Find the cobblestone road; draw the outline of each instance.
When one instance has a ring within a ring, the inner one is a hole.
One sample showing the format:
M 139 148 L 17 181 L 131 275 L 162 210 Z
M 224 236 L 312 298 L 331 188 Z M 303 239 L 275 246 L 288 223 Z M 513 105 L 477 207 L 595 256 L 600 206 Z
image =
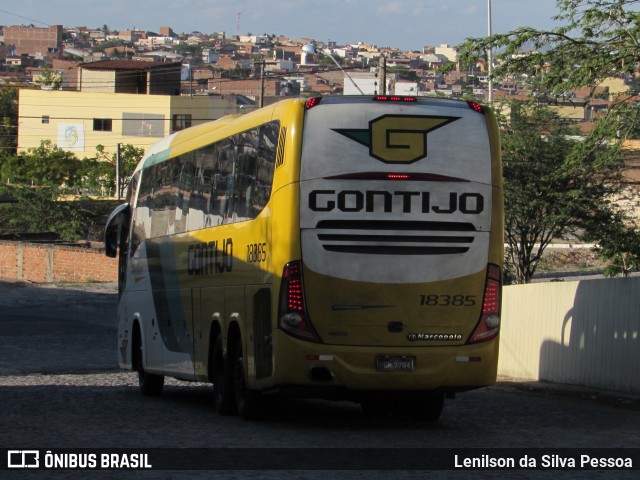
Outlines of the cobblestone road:
M 640 412 L 636 398 L 623 398 L 577 389 L 549 388 L 502 382 L 498 386 L 459 395 L 455 400 L 447 402 L 442 419 L 436 425 L 417 424 L 409 418 L 391 417 L 376 420 L 366 417 L 355 404 L 317 401 L 283 401 L 274 406 L 266 421 L 250 422 L 217 414 L 212 407 L 211 387 L 170 380 L 161 398 L 142 397 L 138 392 L 135 374 L 115 370 L 115 327 L 112 320 L 116 297 L 110 287 L 76 289 L 20 287 L 0 283 L 0 448 L 221 448 L 316 448 L 320 447 L 401 448 L 610 448 L 640 447 Z M 328 480 L 340 478 L 373 479 L 408 478 L 578 478 L 637 478 L 637 471 L 473 471 L 401 471 L 387 472 L 363 471 L 192 471 L 112 472 L 34 471 L 0 471 L 1 479 L 90 478 L 198 479 L 211 478 L 308 478 Z

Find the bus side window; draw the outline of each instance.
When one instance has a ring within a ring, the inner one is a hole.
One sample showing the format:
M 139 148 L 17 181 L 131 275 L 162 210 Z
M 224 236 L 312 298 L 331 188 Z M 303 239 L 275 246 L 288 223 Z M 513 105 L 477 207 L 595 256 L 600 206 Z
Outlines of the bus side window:
M 239 219 L 245 220 L 255 217 L 252 207 L 255 185 L 255 177 L 258 149 L 259 138 L 257 129 L 255 129 L 241 134 L 242 140 L 239 149 L 237 174 L 236 176 L 237 190 L 236 212 Z
M 236 165 L 236 152 L 235 143 L 227 139 L 221 142 L 221 148 L 219 152 L 217 165 L 219 173 L 219 179 L 217 183 L 217 188 L 216 195 L 219 202 L 219 211 L 215 212 L 222 217 L 222 223 L 229 223 L 234 210 L 233 202 L 234 200 L 234 173 Z
M 263 126 L 260 128 L 258 156 L 257 158 L 255 176 L 254 201 L 253 199 L 254 218 L 263 210 L 270 198 L 272 185 L 273 175 L 275 167 L 276 153 L 278 141 L 278 135 L 280 130 L 278 121 Z
M 129 256 L 132 257 L 139 246 L 145 239 L 149 238 L 151 231 L 151 214 L 153 206 L 153 196 L 154 188 L 156 183 L 155 174 L 157 170 L 156 166 L 146 168 L 142 172 L 141 179 L 138 180 L 140 184 L 132 220 L 132 232 L 129 250 Z

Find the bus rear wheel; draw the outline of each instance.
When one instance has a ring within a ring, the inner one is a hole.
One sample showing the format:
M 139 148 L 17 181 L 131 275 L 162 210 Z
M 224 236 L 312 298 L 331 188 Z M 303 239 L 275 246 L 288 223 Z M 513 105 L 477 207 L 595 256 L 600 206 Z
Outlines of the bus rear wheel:
M 133 350 L 134 361 L 133 363 L 137 371 L 139 387 L 141 393 L 146 396 L 158 396 L 162 394 L 164 383 L 164 376 L 150 373 L 144 370 L 142 344 L 139 332 Z
M 412 396 L 409 402 L 409 411 L 413 418 L 420 421 L 433 422 L 437 421 L 441 415 L 444 407 L 445 395 L 444 393 L 417 393 Z
M 245 363 L 243 354 L 242 341 L 239 335 L 234 350 L 234 379 L 235 401 L 237 412 L 243 419 L 250 420 L 258 420 L 264 417 L 264 412 L 261 395 L 260 393 L 247 387 L 245 377 Z
M 216 409 L 221 415 L 232 415 L 236 413 L 233 394 L 233 378 L 229 371 L 224 358 L 223 347 L 223 342 L 222 335 L 218 334 L 215 340 L 212 353 L 213 385 L 214 400 Z
M 393 402 L 389 395 L 379 394 L 370 394 L 360 400 L 360 404 L 363 411 L 366 416 L 374 418 L 384 417 L 392 413 L 392 408 Z

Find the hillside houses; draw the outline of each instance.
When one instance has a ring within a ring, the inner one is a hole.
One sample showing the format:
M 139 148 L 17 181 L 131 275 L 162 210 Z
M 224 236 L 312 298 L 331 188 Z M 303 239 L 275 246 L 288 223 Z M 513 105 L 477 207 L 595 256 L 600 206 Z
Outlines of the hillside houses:
M 166 125 L 157 131 L 165 134 L 174 131 L 170 124 L 174 115 L 191 115 L 194 123 L 213 119 L 225 114 L 274 102 L 284 97 L 305 95 L 360 94 L 432 95 L 486 99 L 488 95 L 487 65 L 482 61 L 465 68 L 457 63 L 457 53 L 451 45 L 426 46 L 420 51 L 407 52 L 394 48 L 361 43 L 339 45 L 335 42 L 318 42 L 309 38 L 290 38 L 266 34 L 252 35 L 227 35 L 223 32 L 208 34 L 197 32 L 177 34 L 167 25 L 154 32 L 131 29 L 118 31 L 83 27 L 65 28 L 59 25 L 45 28 L 4 26 L 0 40 L 0 84 L 18 84 L 23 88 L 35 88 L 35 82 L 48 72 L 60 77 L 59 91 L 87 94 L 107 91 L 110 95 L 129 94 L 145 94 L 134 101 L 141 113 L 145 103 L 154 104 L 154 96 L 205 98 L 207 117 L 189 111 L 189 101 L 181 105 L 178 112 L 173 109 L 170 99 L 162 107 Z M 625 92 L 624 80 L 614 80 L 593 91 L 576 91 L 553 107 L 563 116 L 587 131 L 595 118 L 608 108 L 608 94 Z M 494 82 L 494 96 L 497 100 L 531 98 L 527 85 L 516 78 Z M 220 102 L 226 107 L 211 107 L 216 98 L 233 96 L 236 100 Z M 152 81 L 163 68 L 172 70 L 172 74 L 160 81 Z M 92 125 L 82 125 L 84 139 L 90 134 Z M 35 118 L 51 116 L 50 112 L 33 111 Z M 315 44 L 314 53 L 302 47 L 308 44 Z M 129 91 L 120 90 L 129 76 Z M 112 125 L 118 125 L 121 120 L 114 117 Z M 23 142 L 18 148 L 27 148 Z

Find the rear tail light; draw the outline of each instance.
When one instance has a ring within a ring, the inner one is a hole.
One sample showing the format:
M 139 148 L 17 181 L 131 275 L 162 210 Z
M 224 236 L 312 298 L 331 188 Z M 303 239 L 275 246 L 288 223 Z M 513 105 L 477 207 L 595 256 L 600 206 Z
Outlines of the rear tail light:
M 397 102 L 412 103 L 417 102 L 417 98 L 408 96 L 385 95 L 378 95 L 374 97 L 374 101 L 389 102 Z
M 468 106 L 473 110 L 480 113 L 483 113 L 484 110 L 482 105 L 476 102 L 469 101 L 468 103 L 467 101 Z
M 494 338 L 498 335 L 500 327 L 501 283 L 501 270 L 497 265 L 489 264 L 488 266 L 481 314 L 480 319 L 467 343 L 478 343 L 490 340 Z
M 321 343 L 321 339 L 307 316 L 304 295 L 302 268 L 300 260 L 288 263 L 284 268 L 283 272 L 280 293 L 278 321 L 279 328 L 288 334 L 300 339 L 318 343 Z
M 305 109 L 308 110 L 320 104 L 322 97 L 313 97 L 308 99 L 305 103 Z

